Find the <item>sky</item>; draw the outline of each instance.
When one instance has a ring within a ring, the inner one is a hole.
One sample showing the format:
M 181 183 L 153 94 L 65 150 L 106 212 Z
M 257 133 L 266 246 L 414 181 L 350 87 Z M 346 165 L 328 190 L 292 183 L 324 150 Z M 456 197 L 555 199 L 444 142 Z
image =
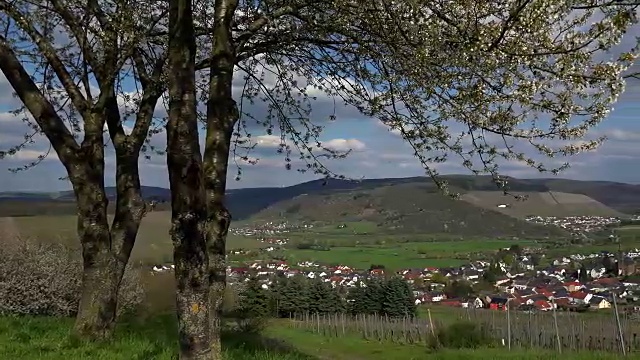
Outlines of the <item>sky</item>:
M 363 117 L 355 109 L 343 106 L 326 97 L 321 96 L 312 105 L 311 118 L 325 125 L 322 138 L 324 146 L 338 150 L 353 150 L 345 159 L 325 161 L 330 170 L 350 178 L 376 178 L 422 176 L 425 172 L 411 150 L 398 134 L 390 131 L 377 120 Z M 627 88 L 606 120 L 593 131 L 598 135 L 606 135 L 609 139 L 597 150 L 579 155 L 569 160 L 572 166 L 558 177 L 582 180 L 605 180 L 640 184 L 640 122 L 637 118 L 640 113 L 640 80 L 627 83 Z M 39 136 L 24 149 L 13 155 L 0 160 L 0 191 L 57 191 L 71 189 L 68 181 L 59 179 L 66 176 L 65 170 L 53 152 L 43 161 L 31 169 L 14 173 L 10 169 L 26 165 L 48 150 L 49 144 L 44 136 Z M 259 159 L 256 165 L 241 164 L 242 174 L 239 181 L 235 179 L 237 167 L 233 163 L 229 170 L 228 188 L 265 187 L 288 186 L 317 178 L 317 175 L 300 173 L 294 170 L 286 170 L 284 156 L 275 152 L 280 137 L 254 132 L 253 136 L 259 145 L 249 156 Z M 0 74 L 0 150 L 5 150 L 22 141 L 29 129 L 20 119 L 9 112 L 20 105 L 5 77 Z M 148 160 L 141 157 L 140 168 L 142 184 L 148 186 L 169 187 L 165 158 L 159 155 L 152 155 Z M 520 163 L 509 163 L 502 167 L 502 174 L 519 178 L 552 177 L 551 173 L 542 174 Z M 438 167 L 440 173 L 469 173 L 459 164 L 453 160 Z M 114 185 L 114 159 L 110 153 L 106 159 L 106 184 Z M 159 134 L 152 140 L 155 145 L 163 147 L 166 134 Z M 249 110 L 255 115 L 264 113 L 264 105 L 258 104 Z M 335 112 L 336 121 L 326 120 Z

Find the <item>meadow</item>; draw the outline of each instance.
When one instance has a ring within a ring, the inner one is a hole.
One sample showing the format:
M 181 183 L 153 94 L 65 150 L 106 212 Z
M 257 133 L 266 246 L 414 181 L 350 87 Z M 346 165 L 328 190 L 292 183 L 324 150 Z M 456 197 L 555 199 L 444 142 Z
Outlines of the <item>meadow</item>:
M 503 347 L 485 347 L 474 349 L 452 349 L 430 350 L 423 344 L 400 344 L 387 341 L 376 341 L 355 335 L 347 335 L 338 337 L 322 335 L 310 330 L 304 330 L 293 326 L 289 320 L 271 322 L 259 333 L 245 333 L 226 331 L 223 336 L 223 351 L 225 360 L 428 360 L 478 360 L 482 359 L 537 360 L 559 359 L 566 360 L 606 360 L 621 359 L 620 355 L 611 353 L 576 351 L 559 354 L 551 350 L 514 348 L 508 350 Z M 88 360 L 172 360 L 176 358 L 177 340 L 175 321 L 172 315 L 158 315 L 151 318 L 137 319 L 131 318 L 120 321 L 114 339 L 104 343 L 92 343 L 81 341 L 69 335 L 73 319 L 39 318 L 20 318 L 0 317 L 0 352 L 5 358 L 15 360 Z
M 383 265 L 388 269 L 398 270 L 408 268 L 443 267 L 449 267 L 461 265 L 476 257 L 483 258 L 488 254 L 503 248 L 507 248 L 517 242 L 521 246 L 534 245 L 533 241 L 524 241 L 516 242 L 507 240 L 481 240 L 439 241 L 402 243 L 398 244 L 391 242 L 385 245 L 364 245 L 331 247 L 326 250 L 298 249 L 292 246 L 281 253 L 292 263 L 303 261 L 312 261 L 324 264 L 335 265 L 346 265 L 359 269 L 367 269 L 372 264 Z

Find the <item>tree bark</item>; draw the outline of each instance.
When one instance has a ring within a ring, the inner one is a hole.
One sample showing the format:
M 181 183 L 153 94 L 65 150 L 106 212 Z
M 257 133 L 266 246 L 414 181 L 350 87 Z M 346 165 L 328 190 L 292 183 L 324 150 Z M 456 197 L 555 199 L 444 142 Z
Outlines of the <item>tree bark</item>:
M 231 215 L 225 205 L 226 184 L 230 146 L 234 127 L 239 118 L 239 112 L 232 93 L 233 72 L 236 56 L 232 38 L 231 25 L 237 4 L 235 0 L 219 0 L 215 2 L 209 89 L 209 96 L 207 104 L 207 129 L 204 156 L 204 164 L 205 186 L 208 214 L 207 251 L 208 255 L 209 301 L 211 305 L 210 324 L 210 346 L 215 359 L 222 359 L 221 334 L 222 306 L 226 285 L 226 240 L 231 219 Z
M 78 233 L 82 247 L 83 263 L 82 292 L 74 329 L 77 334 L 83 337 L 100 340 L 110 338 L 114 329 L 118 306 L 117 302 L 119 289 L 136 237 L 137 233 L 145 212 L 145 205 L 141 194 L 136 153 L 123 152 L 124 147 L 117 148 L 116 187 L 117 196 L 116 203 L 116 211 L 110 227 L 107 214 L 108 199 L 105 192 L 104 179 L 104 150 L 102 132 L 94 131 L 88 126 L 88 132 L 79 152 L 79 163 L 91 165 L 78 167 L 69 166 L 68 169 L 76 197 L 78 212 Z M 93 127 L 102 127 L 105 121 L 93 120 Z
M 81 336 L 102 339 L 107 337 L 111 334 L 115 320 L 117 301 L 117 293 L 114 288 L 118 282 L 114 273 L 115 267 L 115 260 L 112 255 L 111 248 L 111 236 L 108 222 L 107 211 L 108 201 L 104 188 L 104 151 L 101 138 L 92 131 L 97 124 L 87 123 L 85 130 L 89 130 L 86 138 L 77 154 L 78 158 L 76 164 L 69 164 L 68 170 L 75 194 L 78 208 L 77 230 L 82 246 L 83 264 L 82 291 L 75 328 L 76 333 Z M 88 162 L 92 163 L 91 167 L 77 165 Z
M 175 277 L 177 286 L 176 297 L 180 352 L 178 357 L 182 360 L 207 360 L 213 358 L 209 343 L 209 318 L 210 310 L 208 298 L 209 284 L 207 274 L 208 258 L 206 248 L 207 212 L 203 181 L 203 169 L 198 136 L 198 126 L 196 113 L 195 62 L 195 41 L 191 0 L 172 0 L 169 6 L 169 43 L 168 48 L 169 70 L 169 117 L 166 128 L 167 132 L 167 161 L 172 199 L 172 220 L 171 235 L 174 246 Z

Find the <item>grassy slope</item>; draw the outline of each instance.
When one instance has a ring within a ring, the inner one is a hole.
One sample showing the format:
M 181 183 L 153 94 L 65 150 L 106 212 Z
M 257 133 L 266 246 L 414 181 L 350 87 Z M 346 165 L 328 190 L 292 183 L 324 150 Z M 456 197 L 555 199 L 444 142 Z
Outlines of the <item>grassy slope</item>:
M 598 216 L 621 216 L 622 214 L 591 198 L 585 195 L 560 192 L 513 192 L 514 195 L 523 195 L 527 196 L 527 200 L 523 201 L 518 201 L 512 196 L 506 195 L 502 192 L 498 191 L 471 191 L 460 196 L 462 200 L 483 208 L 495 210 L 504 214 L 518 218 L 523 218 L 530 215 L 547 216 L 581 216 L 585 215 Z M 501 204 L 506 204 L 510 206 L 506 208 L 497 208 Z
M 584 360 L 598 360 L 620 359 L 616 354 L 580 353 L 565 353 L 561 356 L 553 352 L 540 350 L 518 350 L 508 351 L 504 349 L 446 350 L 433 353 L 418 345 L 403 345 L 366 341 L 358 337 L 348 336 L 337 338 L 330 338 L 290 328 L 282 324 L 274 324 L 265 331 L 264 335 L 228 334 L 222 339 L 226 360 L 395 360 L 430 359 L 448 360 L 461 359 L 492 359 L 535 360 L 549 359 Z M 175 359 L 177 340 L 173 316 L 156 316 L 143 322 L 131 320 L 120 324 L 113 340 L 107 343 L 86 343 L 69 336 L 72 319 L 38 318 L 14 318 L 0 317 L 0 353 L 5 359 L 20 360 L 123 360 L 140 359 L 166 360 Z
M 273 205 L 257 214 L 253 219 L 260 220 L 279 220 L 283 218 L 300 221 L 315 221 L 334 223 L 363 220 L 375 223 L 381 228 L 400 233 L 444 233 L 464 235 L 500 237 L 540 237 L 565 235 L 561 229 L 531 224 L 506 216 L 495 211 L 481 208 L 459 200 L 453 200 L 436 192 L 432 187 L 418 184 L 403 184 L 372 189 L 316 195 L 305 195 Z

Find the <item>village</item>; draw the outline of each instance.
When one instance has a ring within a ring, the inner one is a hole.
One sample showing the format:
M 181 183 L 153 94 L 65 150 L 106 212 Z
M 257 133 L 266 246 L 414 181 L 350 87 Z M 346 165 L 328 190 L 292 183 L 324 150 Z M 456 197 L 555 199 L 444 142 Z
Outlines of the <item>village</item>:
M 573 233 L 582 232 L 592 232 L 599 231 L 608 226 L 618 224 L 622 221 L 617 217 L 587 216 L 553 217 L 555 216 L 546 217 L 542 216 L 529 216 L 524 219 L 529 222 L 547 225 L 554 225 Z
M 366 286 L 366 280 L 373 277 L 400 276 L 413 286 L 416 305 L 432 305 L 467 308 L 483 308 L 497 310 L 536 311 L 548 311 L 553 309 L 577 311 L 593 311 L 611 308 L 614 304 L 637 310 L 640 302 L 640 250 L 636 249 L 629 251 L 616 253 L 605 251 L 587 254 L 575 254 L 553 258 L 546 258 L 539 248 L 524 248 L 515 250 L 509 248 L 501 249 L 496 253 L 510 256 L 510 260 L 500 256 L 493 259 L 471 261 L 462 266 L 437 268 L 433 267 L 400 269 L 396 271 L 389 271 L 382 267 L 373 266 L 369 269 L 355 269 L 345 265 L 330 266 L 311 261 L 288 263 L 286 259 L 250 260 L 227 268 L 227 274 L 230 285 L 240 283 L 252 277 L 257 278 L 267 290 L 277 277 L 303 276 L 310 279 L 321 279 L 334 287 L 351 288 L 358 286 Z M 300 227 L 287 224 L 274 224 L 270 223 L 257 228 L 237 228 L 234 233 L 255 237 L 267 246 L 253 250 L 230 250 L 228 255 L 251 255 L 281 250 L 290 242 L 284 235 Z M 554 218 L 532 217 L 528 221 L 549 223 L 568 229 L 584 231 L 595 231 L 619 222 L 618 218 L 586 217 Z M 172 265 L 154 266 L 153 272 L 172 270 Z M 302 225 L 307 229 L 313 225 Z
M 615 301 L 620 305 L 640 304 L 640 276 L 635 276 L 640 268 L 636 265 L 640 259 L 640 249 L 622 253 L 622 262 L 618 264 L 619 255 L 606 252 L 583 255 L 577 254 L 556 259 L 547 259 L 547 266 L 535 266 L 523 248 L 523 254 L 515 258 L 515 263 L 508 265 L 504 262 L 475 261 L 461 267 L 440 268 L 404 269 L 388 274 L 384 268 L 354 269 L 344 265 L 328 266 L 308 261 L 290 264 L 282 260 L 251 261 L 244 266 L 228 266 L 227 273 L 230 285 L 245 281 L 252 277 L 258 278 L 262 283 L 263 288 L 268 288 L 278 276 L 290 277 L 303 276 L 312 279 L 321 279 L 335 287 L 351 288 L 365 285 L 367 278 L 383 276 L 401 276 L 413 286 L 416 305 L 427 304 L 467 308 L 484 308 L 496 310 L 546 311 L 556 309 L 580 311 L 610 309 Z M 446 290 L 453 284 L 465 284 L 467 289 L 457 296 Z M 171 267 L 154 267 L 154 271 L 167 270 Z M 477 285 L 485 284 L 482 290 L 477 291 Z M 487 276 L 489 272 L 496 272 L 491 276 Z

